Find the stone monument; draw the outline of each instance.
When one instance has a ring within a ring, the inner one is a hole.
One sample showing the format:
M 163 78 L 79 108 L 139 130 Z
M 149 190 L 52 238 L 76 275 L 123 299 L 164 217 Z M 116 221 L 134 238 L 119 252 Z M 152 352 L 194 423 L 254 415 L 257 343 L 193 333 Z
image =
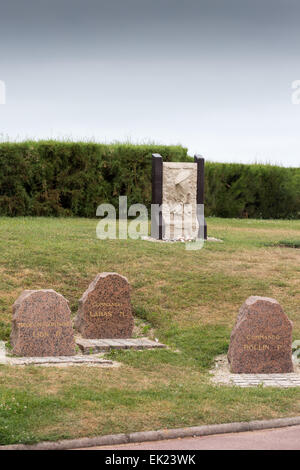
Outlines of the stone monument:
M 13 354 L 20 356 L 38 357 L 47 356 L 69 356 L 75 354 L 75 344 L 71 319 L 71 312 L 67 301 L 63 296 L 51 289 L 47 290 L 25 290 L 18 298 L 13 305 L 13 313 L 11 339 L 12 350 Z
M 75 326 L 81 334 L 83 338 L 98 339 L 129 338 L 132 334 L 134 324 L 130 296 L 130 288 L 127 278 L 116 273 L 102 273 L 97 275 L 95 279 L 84 293 L 79 301 L 79 306 L 77 315 L 75 319 Z
M 255 296 L 251 296 L 245 302 L 241 308 L 231 335 L 228 356 L 231 372 L 236 373 L 284 373 L 293 372 L 292 355 L 292 323 L 288 318 L 277 301 L 271 298 Z
M 151 225 L 151 236 L 158 239 L 185 240 L 198 238 L 207 239 L 207 229 L 204 217 L 204 159 L 196 154 L 194 158 L 195 162 L 163 162 L 162 157 L 158 154 L 153 154 L 152 159 L 152 202 Z

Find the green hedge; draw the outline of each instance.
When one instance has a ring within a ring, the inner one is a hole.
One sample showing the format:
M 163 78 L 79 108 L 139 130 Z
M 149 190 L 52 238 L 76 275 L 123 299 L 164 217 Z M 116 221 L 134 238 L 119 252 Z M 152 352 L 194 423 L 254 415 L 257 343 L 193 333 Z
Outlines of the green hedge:
M 242 164 L 224 164 L 207 162 L 205 168 L 206 180 L 206 214 L 222 217 L 244 217 L 270 219 L 283 218 L 300 218 L 300 168 L 286 168 L 277 166 L 254 164 L 250 165 Z
M 111 203 L 118 207 L 118 195 L 127 195 L 129 204 L 141 202 L 149 206 L 151 199 L 151 153 L 160 153 L 165 161 L 193 161 L 187 154 L 187 149 L 180 146 L 114 144 L 110 145 L 76 142 L 40 141 L 38 142 L 10 143 L 0 143 L 0 215 L 17 216 L 29 215 L 36 216 L 73 216 L 94 217 L 98 205 L 104 202 Z M 206 162 L 206 214 L 223 217 L 290 218 L 300 218 L 300 169 L 286 168 L 264 165 L 222 164 Z
M 151 203 L 151 177 L 152 153 L 160 153 L 166 161 L 182 161 L 187 160 L 187 149 L 177 146 L 140 145 L 122 144 L 107 145 L 92 143 L 80 143 L 49 141 L 10 143 L 0 144 L 0 215 L 16 216 L 21 215 L 48 216 L 72 216 L 95 217 L 97 205 L 106 202 L 111 203 L 118 207 L 118 195 L 128 195 L 128 205 L 138 202 Z

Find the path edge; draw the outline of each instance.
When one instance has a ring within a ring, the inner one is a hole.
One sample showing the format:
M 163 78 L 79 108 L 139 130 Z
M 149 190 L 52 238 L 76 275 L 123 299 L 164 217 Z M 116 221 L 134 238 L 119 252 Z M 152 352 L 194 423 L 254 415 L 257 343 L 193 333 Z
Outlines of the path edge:
M 155 441 L 189 437 L 206 436 L 210 435 L 251 431 L 285 427 L 296 425 L 300 425 L 300 416 L 294 417 L 282 418 L 267 420 L 258 420 L 246 422 L 237 422 L 221 424 L 204 425 L 192 427 L 180 428 L 151 431 L 145 431 L 126 434 L 118 434 L 86 438 L 70 439 L 53 442 L 42 442 L 32 445 L 20 444 L 6 445 L 0 446 L 0 450 L 66 450 L 84 448 L 98 446 L 108 446 L 149 441 Z

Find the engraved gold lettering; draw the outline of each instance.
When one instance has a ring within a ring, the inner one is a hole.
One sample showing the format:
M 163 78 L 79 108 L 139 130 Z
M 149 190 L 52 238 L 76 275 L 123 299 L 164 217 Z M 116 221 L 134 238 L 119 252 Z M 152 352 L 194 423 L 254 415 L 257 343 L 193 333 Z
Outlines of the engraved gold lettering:
M 34 331 L 33 332 L 33 337 L 42 338 L 49 336 L 49 333 L 46 331 L 36 330 Z
M 251 345 L 247 344 L 242 345 L 244 346 L 243 349 L 249 351 L 261 351 L 270 350 L 270 346 L 266 344 L 253 344 Z

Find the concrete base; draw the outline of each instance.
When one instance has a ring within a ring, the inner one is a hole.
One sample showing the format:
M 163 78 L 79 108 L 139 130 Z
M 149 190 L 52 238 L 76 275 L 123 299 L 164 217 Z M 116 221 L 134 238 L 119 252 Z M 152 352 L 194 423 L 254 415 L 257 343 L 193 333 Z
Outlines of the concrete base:
M 155 242 L 166 243 L 173 243 L 180 242 L 178 243 L 191 242 L 196 240 L 194 239 L 186 239 L 182 238 L 176 239 L 164 239 L 166 238 L 161 239 L 157 239 L 150 236 L 142 236 L 141 239 L 145 241 Z M 223 240 L 212 237 L 208 237 L 205 241 L 206 242 L 212 242 L 223 243 Z

